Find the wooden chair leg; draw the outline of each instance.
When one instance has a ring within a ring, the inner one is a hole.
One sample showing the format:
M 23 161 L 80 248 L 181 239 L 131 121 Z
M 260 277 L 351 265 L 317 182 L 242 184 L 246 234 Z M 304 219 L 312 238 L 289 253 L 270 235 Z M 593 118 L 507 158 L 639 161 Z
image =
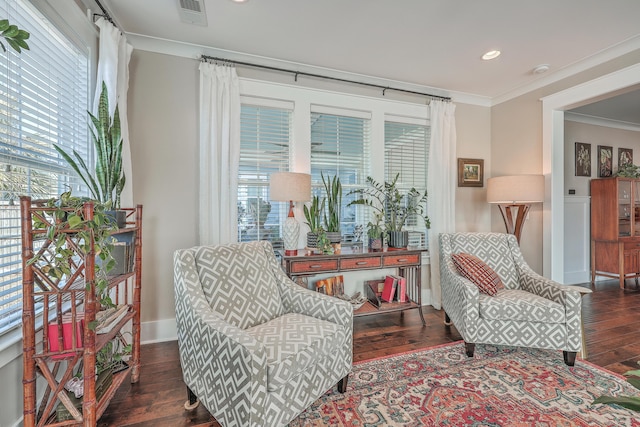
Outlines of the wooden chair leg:
M 447 326 L 453 325 L 452 324 L 451 320 L 449 316 L 445 311 L 444 314 L 444 324 Z
M 341 379 L 338 383 L 337 388 L 340 393 L 345 393 L 347 389 L 349 373 L 346 376 Z
M 469 357 L 474 357 L 475 345 L 474 343 L 469 343 L 465 342 L 465 347 L 466 355 Z
M 189 411 L 193 410 L 199 405 L 199 401 L 197 397 L 188 386 L 187 389 L 187 395 L 188 399 L 185 403 L 184 406 L 185 410 Z
M 564 362 L 569 366 L 574 366 L 576 358 L 577 352 L 573 352 L 563 351 Z

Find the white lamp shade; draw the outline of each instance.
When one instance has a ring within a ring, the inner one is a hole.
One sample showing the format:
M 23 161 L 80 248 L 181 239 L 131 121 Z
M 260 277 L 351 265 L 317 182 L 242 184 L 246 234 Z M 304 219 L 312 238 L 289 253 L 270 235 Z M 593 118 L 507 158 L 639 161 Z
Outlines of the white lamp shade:
M 487 184 L 487 202 L 499 204 L 526 204 L 544 202 L 544 188 L 545 184 L 543 175 L 517 175 L 515 176 L 504 176 L 489 178 Z
M 303 173 L 283 172 L 273 173 L 270 177 L 270 200 L 277 201 L 309 201 L 311 198 L 311 175 Z

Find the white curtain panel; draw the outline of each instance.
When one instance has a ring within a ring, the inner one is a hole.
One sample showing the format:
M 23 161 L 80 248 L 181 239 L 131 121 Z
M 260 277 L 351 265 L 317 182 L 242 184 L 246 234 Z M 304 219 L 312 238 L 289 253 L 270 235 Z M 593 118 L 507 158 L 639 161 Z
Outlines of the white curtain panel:
M 441 309 L 441 294 L 438 239 L 440 233 L 455 232 L 455 197 L 457 173 L 456 168 L 456 140 L 455 117 L 455 104 L 450 102 L 433 100 L 430 103 L 430 113 L 431 135 L 428 172 L 428 213 L 431 223 L 431 227 L 429 231 L 429 244 L 431 279 L 431 305 L 437 309 Z
M 96 114 L 103 81 L 106 83 L 109 102 L 110 112 L 112 116 L 118 104 L 121 127 L 121 132 L 123 140 L 123 169 L 126 179 L 126 183 L 121 195 L 121 207 L 133 207 L 133 179 L 131 153 L 128 128 L 127 97 L 129 82 L 129 63 L 133 49 L 119 29 L 104 18 L 100 18 L 95 22 L 100 31 L 99 52 L 97 71 L 96 88 L 93 105 L 93 114 Z
M 237 242 L 237 182 L 240 146 L 240 105 L 239 82 L 235 68 L 202 62 L 200 66 L 200 194 L 199 221 L 199 245 L 223 244 Z

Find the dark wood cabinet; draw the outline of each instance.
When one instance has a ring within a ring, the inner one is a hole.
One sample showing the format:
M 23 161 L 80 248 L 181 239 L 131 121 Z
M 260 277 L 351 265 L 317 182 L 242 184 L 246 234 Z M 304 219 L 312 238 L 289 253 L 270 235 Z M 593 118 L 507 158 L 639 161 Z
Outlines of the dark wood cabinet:
M 591 283 L 595 281 L 596 276 L 601 276 L 619 279 L 621 288 L 625 288 L 625 279 L 640 277 L 640 179 L 615 177 L 591 180 Z

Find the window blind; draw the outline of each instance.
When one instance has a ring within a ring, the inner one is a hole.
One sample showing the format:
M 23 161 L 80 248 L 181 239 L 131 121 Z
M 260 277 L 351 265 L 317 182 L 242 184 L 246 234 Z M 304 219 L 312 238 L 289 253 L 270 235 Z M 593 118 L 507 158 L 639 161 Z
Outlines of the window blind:
M 427 180 L 428 158 L 430 135 L 430 127 L 423 125 L 385 121 L 385 180 L 390 182 L 399 173 L 397 187 L 405 192 L 414 187 L 422 193 L 426 190 Z M 426 246 L 426 229 L 423 222 L 414 217 L 407 220 L 407 228 L 411 230 L 410 235 L 410 245 Z
M 288 205 L 282 202 L 269 202 L 269 178 L 272 173 L 289 171 L 289 161 L 292 112 L 288 109 L 242 104 L 240 124 L 241 128 L 241 137 L 238 186 L 238 241 L 270 240 L 277 249 L 283 246 L 280 236 L 280 225 L 284 220 L 288 212 Z
M 349 191 L 366 186 L 366 179 L 370 169 L 370 119 L 361 115 L 355 116 L 331 114 L 323 112 L 311 112 L 311 165 L 312 185 L 314 194 L 325 194 L 322 183 L 321 172 L 326 177 L 339 176 L 343 190 L 343 195 L 341 213 L 341 231 L 344 241 L 348 242 L 353 240 L 356 225 L 366 223 L 364 219 L 364 209 L 357 210 L 355 206 L 346 207 L 356 196 L 348 196 Z
M 35 198 L 53 197 L 72 189 L 75 195 L 85 195 L 87 190 L 79 186 L 79 178 L 53 148 L 53 144 L 61 145 L 66 151 L 76 150 L 86 161 L 88 154 L 88 119 L 87 115 L 89 62 L 88 54 L 71 43 L 38 12 L 23 0 L 0 2 L 0 16 L 5 17 L 13 24 L 30 32 L 29 44 L 30 50 L 19 54 L 7 45 L 7 51 L 0 55 L 0 315 L 0 334 L 20 324 L 22 303 L 20 226 L 19 195 L 29 195 Z

